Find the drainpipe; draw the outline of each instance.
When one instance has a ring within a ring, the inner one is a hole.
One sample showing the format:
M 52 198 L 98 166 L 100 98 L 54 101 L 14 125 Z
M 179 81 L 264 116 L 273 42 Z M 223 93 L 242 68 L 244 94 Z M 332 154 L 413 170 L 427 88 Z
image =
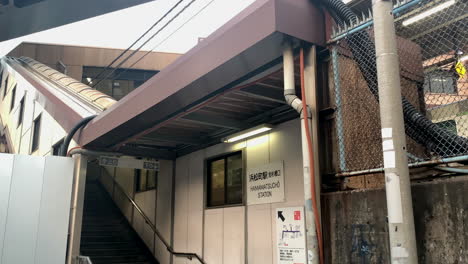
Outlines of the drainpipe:
M 316 222 L 318 211 L 313 209 L 317 207 L 313 202 L 311 184 L 312 184 L 311 173 L 314 173 L 312 166 L 309 165 L 313 164 L 310 148 L 312 147 L 308 143 L 307 131 L 311 126 L 311 112 L 309 107 L 305 107 L 307 111 L 303 111 L 303 101 L 297 97 L 295 90 L 294 63 L 294 59 L 292 43 L 288 42 L 284 45 L 283 56 L 284 90 L 285 101 L 300 114 L 301 122 L 302 151 L 303 161 L 304 190 L 306 222 L 306 234 L 307 252 L 308 264 L 316 264 L 321 263 L 320 260 L 318 237 L 321 231 L 315 227 L 320 224 Z
M 393 4 L 392 0 L 373 0 L 372 6 L 374 17 L 374 27 L 378 84 L 379 88 L 380 112 L 382 132 L 383 151 L 386 188 L 391 264 L 418 264 L 413 211 L 409 173 L 406 150 L 406 140 L 404 126 L 400 79 L 399 59 L 397 53 L 396 36 L 392 12 Z

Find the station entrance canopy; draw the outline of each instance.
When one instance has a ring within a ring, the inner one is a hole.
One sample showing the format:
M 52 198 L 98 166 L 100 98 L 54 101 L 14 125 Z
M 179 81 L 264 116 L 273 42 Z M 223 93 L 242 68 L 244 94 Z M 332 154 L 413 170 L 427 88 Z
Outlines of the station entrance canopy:
M 221 138 L 233 133 L 264 123 L 279 123 L 297 117 L 297 113 L 285 103 L 283 93 L 282 55 L 284 41 L 293 38 L 308 44 L 323 45 L 325 41 L 324 22 L 324 14 L 308 0 L 259 0 L 231 20 L 187 53 L 182 56 L 151 79 L 94 119 L 82 131 L 80 143 L 83 147 L 96 150 L 117 151 L 131 155 L 141 155 L 162 158 L 173 158 L 220 142 Z

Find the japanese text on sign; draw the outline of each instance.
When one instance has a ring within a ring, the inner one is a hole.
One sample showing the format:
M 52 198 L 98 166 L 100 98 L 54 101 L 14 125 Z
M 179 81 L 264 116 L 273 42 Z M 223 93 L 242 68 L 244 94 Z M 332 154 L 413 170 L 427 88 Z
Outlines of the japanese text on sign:
M 304 212 L 303 207 L 291 207 L 287 208 L 276 208 L 276 227 L 277 249 L 278 264 L 306 264 L 306 250 Z
M 272 163 L 261 166 L 260 167 L 250 168 L 247 171 L 247 204 L 251 205 L 256 204 L 271 203 L 284 201 L 284 171 L 282 161 L 277 163 Z

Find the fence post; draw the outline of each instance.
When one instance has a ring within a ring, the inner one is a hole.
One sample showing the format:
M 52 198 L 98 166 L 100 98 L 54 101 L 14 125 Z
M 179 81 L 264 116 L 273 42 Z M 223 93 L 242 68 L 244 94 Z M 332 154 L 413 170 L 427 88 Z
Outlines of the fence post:
M 379 91 L 381 124 L 382 130 L 382 144 L 384 161 L 389 232 L 391 263 L 418 264 L 411 192 L 408 164 L 406 153 L 406 144 L 401 93 L 399 61 L 397 50 L 394 20 L 392 13 L 393 5 L 392 0 L 373 0 L 372 7 L 374 18 L 374 28 L 376 52 L 377 72 Z

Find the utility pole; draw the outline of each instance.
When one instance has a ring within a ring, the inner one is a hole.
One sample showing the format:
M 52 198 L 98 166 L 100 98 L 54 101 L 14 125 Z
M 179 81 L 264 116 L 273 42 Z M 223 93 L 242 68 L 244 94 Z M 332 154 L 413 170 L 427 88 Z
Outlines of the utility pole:
M 392 0 L 373 0 L 372 5 L 374 21 L 374 28 L 376 52 L 377 72 L 379 91 L 381 125 L 382 129 L 382 142 L 385 173 L 386 191 L 391 259 L 390 264 L 418 264 L 417 252 L 410 181 L 407 157 L 400 80 L 399 57 L 398 59 L 393 13 L 392 15 L 393 4 Z

